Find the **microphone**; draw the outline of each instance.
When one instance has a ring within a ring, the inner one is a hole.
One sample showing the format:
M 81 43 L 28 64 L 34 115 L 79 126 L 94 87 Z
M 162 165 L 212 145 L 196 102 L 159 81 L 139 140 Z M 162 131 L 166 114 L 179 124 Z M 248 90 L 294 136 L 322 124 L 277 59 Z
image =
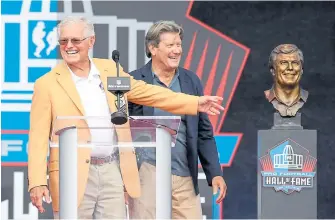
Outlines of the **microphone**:
M 112 53 L 112 58 L 115 62 L 116 64 L 116 68 L 117 76 L 115 77 L 107 77 L 107 90 L 116 96 L 116 105 L 117 111 L 111 114 L 111 121 L 113 124 L 120 125 L 124 124 L 127 122 L 128 118 L 125 107 L 126 107 L 126 103 L 123 103 L 123 109 L 121 109 L 121 97 L 122 99 L 124 93 L 128 92 L 130 89 L 130 78 L 128 77 L 120 77 L 119 74 L 119 60 L 120 54 L 118 50 L 114 50 Z
M 112 53 L 112 58 L 117 64 L 119 62 L 119 58 L 120 54 L 118 50 L 114 50 Z M 118 75 L 118 72 L 117 73 Z

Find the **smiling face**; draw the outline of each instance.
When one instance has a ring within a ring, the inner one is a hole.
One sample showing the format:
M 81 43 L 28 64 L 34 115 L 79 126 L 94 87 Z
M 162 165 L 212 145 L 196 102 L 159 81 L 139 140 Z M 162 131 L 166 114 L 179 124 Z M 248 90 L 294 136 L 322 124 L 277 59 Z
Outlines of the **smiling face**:
M 301 77 L 302 71 L 302 64 L 299 58 L 298 52 L 294 52 L 289 54 L 284 54 L 282 53 L 278 54 L 274 63 L 274 67 L 273 72 L 275 79 L 276 83 L 280 85 L 281 86 L 288 86 L 290 87 L 298 85 L 299 82 Z
M 60 46 L 60 52 L 62 57 L 67 64 L 72 65 L 77 65 L 88 60 L 88 51 L 93 47 L 95 40 L 95 36 L 87 36 L 86 32 L 86 27 L 85 23 L 81 22 L 73 22 L 62 26 L 60 30 L 59 42 Z
M 152 55 L 152 62 L 156 63 L 158 65 L 163 69 L 166 71 L 172 71 L 176 69 L 179 65 L 182 53 L 182 41 L 180 37 L 179 33 L 167 32 L 160 34 L 160 41 L 157 47 L 153 45 L 150 46 L 150 51 Z

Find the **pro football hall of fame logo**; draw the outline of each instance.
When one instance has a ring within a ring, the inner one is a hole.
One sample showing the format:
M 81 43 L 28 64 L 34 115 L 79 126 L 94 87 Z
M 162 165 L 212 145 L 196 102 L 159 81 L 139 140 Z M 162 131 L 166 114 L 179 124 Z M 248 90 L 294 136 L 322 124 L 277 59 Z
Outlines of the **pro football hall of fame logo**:
M 291 139 L 288 138 L 271 149 L 268 150 L 268 153 L 260 158 L 259 159 L 261 167 L 262 183 L 263 187 L 268 187 L 273 188 L 277 191 L 281 191 L 287 194 L 291 194 L 295 191 L 300 192 L 304 188 L 313 188 L 313 183 L 314 177 L 316 173 L 314 170 L 317 162 L 317 159 L 310 155 L 308 150 Z

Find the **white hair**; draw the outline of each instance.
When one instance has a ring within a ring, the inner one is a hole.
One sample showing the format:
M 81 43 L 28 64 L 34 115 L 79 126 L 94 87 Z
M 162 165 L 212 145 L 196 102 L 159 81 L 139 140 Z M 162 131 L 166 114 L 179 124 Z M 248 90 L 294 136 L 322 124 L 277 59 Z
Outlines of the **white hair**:
M 84 32 L 85 37 L 95 36 L 94 26 L 92 22 L 91 22 L 87 19 L 84 17 L 69 16 L 65 18 L 57 25 L 57 28 L 58 36 L 60 36 L 60 31 L 63 26 L 65 26 L 70 23 L 84 23 L 85 25 L 85 34 Z

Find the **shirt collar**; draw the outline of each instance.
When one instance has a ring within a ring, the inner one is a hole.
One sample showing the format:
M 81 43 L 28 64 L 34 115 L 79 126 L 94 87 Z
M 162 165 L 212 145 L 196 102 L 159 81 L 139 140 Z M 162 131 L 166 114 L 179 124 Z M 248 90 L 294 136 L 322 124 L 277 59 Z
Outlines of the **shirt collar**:
M 307 101 L 308 94 L 308 91 L 305 90 L 301 88 L 300 89 L 299 95 L 301 96 L 298 98 L 303 100 L 303 102 L 305 102 Z M 274 101 L 272 100 L 276 98 L 278 100 L 274 91 L 274 87 L 272 87 L 269 91 L 268 96 L 267 94 L 267 98 L 269 102 Z
M 175 73 L 174 78 L 179 77 L 179 68 L 177 68 Z M 151 73 L 152 71 L 152 76 L 153 78 L 157 78 L 157 76 L 152 70 Z
M 90 65 L 90 73 L 89 71 L 88 79 L 90 79 L 95 76 L 100 76 L 100 73 L 94 63 L 91 57 L 89 57 Z M 85 78 L 81 77 L 80 77 L 73 73 L 73 71 L 69 68 L 68 64 L 67 66 L 75 83 Z

